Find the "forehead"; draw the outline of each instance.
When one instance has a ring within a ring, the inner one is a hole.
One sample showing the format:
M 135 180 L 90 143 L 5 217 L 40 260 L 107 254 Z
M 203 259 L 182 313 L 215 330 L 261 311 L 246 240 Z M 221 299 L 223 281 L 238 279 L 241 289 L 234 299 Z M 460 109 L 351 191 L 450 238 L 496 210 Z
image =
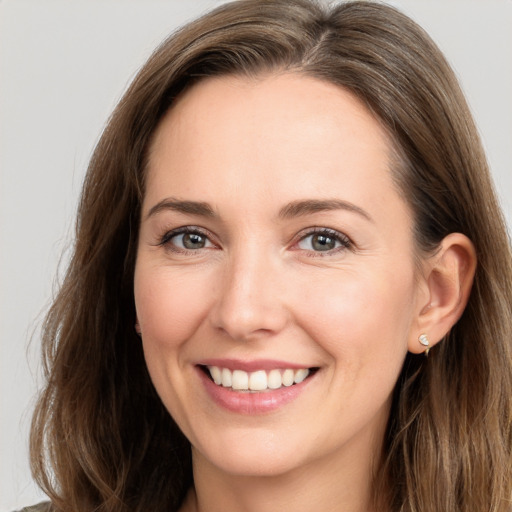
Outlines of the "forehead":
M 147 187 L 147 195 L 153 195 L 164 189 L 191 199 L 215 201 L 221 192 L 230 193 L 248 189 L 256 191 L 266 188 L 268 195 L 279 195 L 284 202 L 302 196 L 328 197 L 351 190 L 354 199 L 365 199 L 370 188 L 389 187 L 391 183 L 389 168 L 391 145 L 383 127 L 353 94 L 335 85 L 303 75 L 291 73 L 265 76 L 254 79 L 232 76 L 206 79 L 194 85 L 180 97 L 160 123 L 150 146 Z
M 293 131 L 294 125 L 303 130 L 308 125 L 311 130 L 317 132 L 321 128 L 327 129 L 334 137 L 337 129 L 347 127 L 347 120 L 353 133 L 358 129 L 362 132 L 370 131 L 375 143 L 383 142 L 386 146 L 391 142 L 380 122 L 350 91 L 326 81 L 299 73 L 285 72 L 251 77 L 232 75 L 206 78 L 194 84 L 178 97 L 157 128 L 153 141 L 152 150 L 158 144 L 158 140 L 169 134 L 169 127 L 173 124 L 175 136 L 180 134 L 179 128 L 185 129 L 202 127 L 202 134 L 215 127 L 214 135 L 222 135 L 218 130 L 220 121 L 225 128 L 235 125 L 240 128 L 270 131 L 274 128 L 281 129 L 283 123 L 288 123 L 289 131 L 279 133 L 280 139 L 285 138 L 287 134 L 297 136 L 297 131 Z

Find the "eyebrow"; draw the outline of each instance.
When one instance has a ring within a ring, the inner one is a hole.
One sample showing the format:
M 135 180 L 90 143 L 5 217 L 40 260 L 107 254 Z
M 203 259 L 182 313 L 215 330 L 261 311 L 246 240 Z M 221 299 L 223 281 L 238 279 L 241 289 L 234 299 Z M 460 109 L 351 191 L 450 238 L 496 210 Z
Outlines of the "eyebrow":
M 206 217 L 215 217 L 216 215 L 212 207 L 207 202 L 200 202 L 183 200 L 179 200 L 174 198 L 165 198 L 151 208 L 146 216 L 147 219 L 163 211 L 170 210 L 180 212 L 180 213 L 196 215 Z
M 291 202 L 283 207 L 279 212 L 279 218 L 286 219 L 303 216 L 310 214 L 328 211 L 339 210 L 344 210 L 355 213 L 372 222 L 372 217 L 363 209 L 347 201 L 336 199 L 326 199 L 324 200 L 312 199 Z M 169 210 L 176 211 L 181 213 L 213 218 L 218 216 L 209 203 L 184 200 L 179 200 L 175 198 L 165 198 L 152 207 L 146 216 L 147 219 L 163 211 Z
M 366 211 L 352 203 L 343 200 L 335 199 L 318 200 L 314 199 L 309 200 L 295 201 L 290 203 L 282 208 L 279 213 L 279 217 L 284 219 L 296 217 L 320 212 L 338 210 L 344 210 L 358 214 L 367 220 L 373 222 L 372 218 Z

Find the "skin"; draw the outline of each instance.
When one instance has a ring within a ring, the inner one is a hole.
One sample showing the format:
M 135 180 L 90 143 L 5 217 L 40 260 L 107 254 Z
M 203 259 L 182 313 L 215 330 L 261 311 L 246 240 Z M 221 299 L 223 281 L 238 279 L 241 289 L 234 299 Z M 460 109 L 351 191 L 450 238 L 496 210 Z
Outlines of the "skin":
M 390 141 L 378 122 L 354 96 L 336 86 L 296 74 L 279 74 L 255 79 L 224 77 L 201 81 L 184 94 L 160 123 L 151 146 L 135 274 L 135 302 L 148 370 L 161 399 L 192 444 L 195 485 L 181 510 L 222 511 L 326 510 L 369 511 L 372 470 L 377 464 L 390 408 L 390 397 L 407 351 L 424 351 L 417 338 L 427 331 L 434 345 L 461 313 L 452 303 L 466 303 L 460 295 L 467 285 L 444 286 L 462 267 L 470 277 L 472 268 L 465 256 L 472 251 L 461 235 L 447 242 L 436 256 L 417 269 L 411 211 L 394 186 L 390 170 Z M 214 403 L 200 380 L 196 363 L 206 358 L 230 358 L 246 361 L 273 359 L 318 369 L 295 400 L 267 414 L 237 414 Z M 343 200 L 336 208 L 282 215 L 288 205 L 307 200 Z M 189 226 L 202 229 L 204 248 L 184 249 L 183 237 L 171 231 Z M 213 215 L 161 206 L 168 199 L 208 203 Z M 311 230 L 328 228 L 334 249 L 318 251 Z

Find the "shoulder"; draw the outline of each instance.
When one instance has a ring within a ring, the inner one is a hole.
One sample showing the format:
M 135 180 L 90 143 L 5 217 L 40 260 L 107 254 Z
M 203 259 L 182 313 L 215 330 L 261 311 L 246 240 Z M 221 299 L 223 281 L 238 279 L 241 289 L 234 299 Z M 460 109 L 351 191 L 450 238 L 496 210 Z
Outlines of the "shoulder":
M 49 502 L 43 502 L 36 505 L 35 505 L 27 507 L 15 512 L 50 512 L 51 510 L 51 503 Z

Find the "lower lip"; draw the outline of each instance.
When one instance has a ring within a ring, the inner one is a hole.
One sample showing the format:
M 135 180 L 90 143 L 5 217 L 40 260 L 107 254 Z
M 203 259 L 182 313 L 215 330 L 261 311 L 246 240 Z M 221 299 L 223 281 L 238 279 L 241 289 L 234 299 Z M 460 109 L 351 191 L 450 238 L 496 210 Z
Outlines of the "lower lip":
M 205 388 L 209 396 L 216 404 L 223 408 L 235 413 L 249 415 L 262 414 L 272 412 L 282 407 L 296 399 L 306 388 L 313 376 L 310 376 L 302 382 L 288 387 L 282 387 L 278 389 L 258 392 L 237 391 L 221 386 L 217 385 L 198 367 L 198 372 Z

